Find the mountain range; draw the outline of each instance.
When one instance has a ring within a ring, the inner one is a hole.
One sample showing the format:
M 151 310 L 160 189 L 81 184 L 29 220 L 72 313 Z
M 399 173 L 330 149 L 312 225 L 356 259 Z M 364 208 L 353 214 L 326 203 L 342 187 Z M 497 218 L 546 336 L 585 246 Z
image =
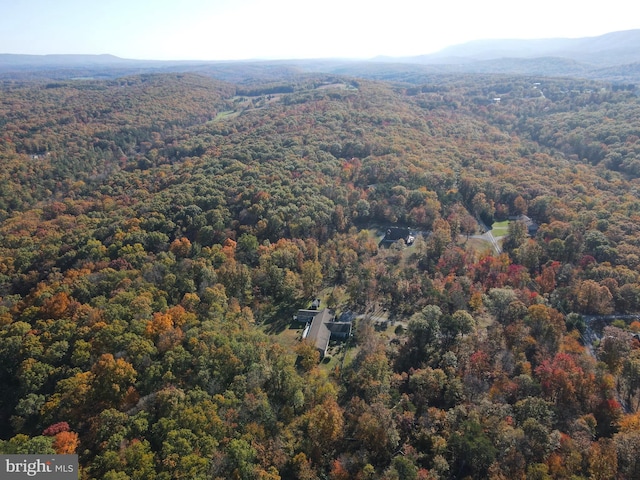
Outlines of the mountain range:
M 0 54 L 0 78 L 46 78 L 61 79 L 78 77 L 111 78 L 129 74 L 185 71 L 196 72 L 222 79 L 257 78 L 263 80 L 273 74 L 314 72 L 333 73 L 418 83 L 431 74 L 456 73 L 515 74 L 562 77 L 567 76 L 621 82 L 640 82 L 640 29 L 608 33 L 597 37 L 518 40 L 510 39 L 480 40 L 449 47 L 432 54 L 409 57 L 379 57 L 360 61 L 333 59 L 219 62 L 213 61 L 158 61 L 125 59 L 110 55 L 28 55 Z
M 530 40 L 516 39 L 479 40 L 449 47 L 433 54 L 402 58 L 402 60 L 409 63 L 434 64 L 465 64 L 486 61 L 492 61 L 510 58 L 526 59 L 543 58 L 560 58 L 573 61 L 595 67 L 608 67 L 616 65 L 640 62 L 640 29 L 610 33 L 594 37 L 574 38 L 534 39 Z

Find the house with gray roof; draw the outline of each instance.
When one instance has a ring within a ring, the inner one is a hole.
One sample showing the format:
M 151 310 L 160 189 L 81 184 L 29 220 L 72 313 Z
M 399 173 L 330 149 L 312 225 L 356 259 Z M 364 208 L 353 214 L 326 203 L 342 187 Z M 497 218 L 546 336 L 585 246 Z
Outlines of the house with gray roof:
M 325 308 L 321 310 L 299 310 L 295 318 L 299 322 L 307 324 L 303 334 L 303 339 L 306 339 L 312 343 L 320 353 L 322 359 L 326 355 L 331 338 L 347 338 L 351 335 L 352 322 L 352 318 L 345 319 L 345 321 L 336 321 L 332 312 L 329 309 Z

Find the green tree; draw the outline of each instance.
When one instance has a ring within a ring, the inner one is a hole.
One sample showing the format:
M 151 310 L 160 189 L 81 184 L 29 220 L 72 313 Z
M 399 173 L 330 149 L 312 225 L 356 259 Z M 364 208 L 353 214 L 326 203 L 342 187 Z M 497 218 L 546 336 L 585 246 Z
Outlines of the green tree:
M 255 265 L 258 260 L 258 251 L 259 243 L 257 237 L 251 234 L 245 233 L 238 238 L 238 241 L 236 247 L 236 257 L 238 261 L 250 265 Z
M 476 479 L 486 478 L 488 469 L 496 457 L 497 451 L 490 439 L 483 430 L 481 425 L 475 421 L 471 420 L 467 420 L 461 425 L 461 430 L 453 433 L 448 442 L 448 446 L 450 458 L 451 471 L 458 478 L 462 478 L 468 475 Z
M 242 439 L 234 439 L 229 442 L 227 450 L 230 463 L 230 470 L 233 477 L 243 480 L 253 480 L 255 477 L 255 464 L 256 452 L 249 443 Z
M 511 221 L 508 225 L 508 231 L 506 239 L 504 239 L 503 244 L 503 249 L 508 252 L 512 252 L 523 245 L 526 240 L 528 231 L 525 223 L 520 221 Z
M 443 315 L 441 323 L 441 328 L 443 335 L 450 339 L 454 339 L 460 335 L 461 336 L 471 333 L 474 330 L 476 323 L 471 314 L 463 310 L 459 310 L 450 315 Z
M 438 338 L 440 334 L 440 320 L 442 316 L 442 310 L 436 305 L 429 305 L 419 312 L 413 315 L 410 320 L 408 326 L 408 332 L 410 341 L 413 347 L 422 353 L 425 348 L 433 344 Z

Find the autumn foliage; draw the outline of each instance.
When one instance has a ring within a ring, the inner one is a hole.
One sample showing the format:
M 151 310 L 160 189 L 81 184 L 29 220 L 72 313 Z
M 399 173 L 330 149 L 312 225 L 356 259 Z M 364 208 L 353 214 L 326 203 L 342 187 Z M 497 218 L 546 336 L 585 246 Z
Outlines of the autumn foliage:
M 0 90 L 0 453 L 79 454 L 82 479 L 144 478 L 333 479 L 633 479 L 639 476 L 640 324 L 635 317 L 640 309 L 640 208 L 636 193 L 640 176 L 640 101 L 631 89 L 576 79 L 532 79 L 522 77 L 389 74 L 394 83 L 276 69 L 265 78 L 242 78 L 236 85 L 193 74 L 157 74 L 105 80 L 6 81 Z M 354 321 L 350 337 L 332 340 L 325 359 L 311 340 L 299 342 L 304 327 L 291 319 L 314 299 Z M 384 239 L 391 227 L 408 227 L 413 238 Z M 482 230 L 493 227 L 495 245 Z

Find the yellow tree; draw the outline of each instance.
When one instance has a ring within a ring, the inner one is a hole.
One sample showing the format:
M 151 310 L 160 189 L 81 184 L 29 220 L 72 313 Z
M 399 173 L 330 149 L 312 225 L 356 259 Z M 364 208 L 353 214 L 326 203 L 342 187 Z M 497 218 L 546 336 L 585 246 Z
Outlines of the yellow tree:
M 57 434 L 54 439 L 53 446 L 57 454 L 75 454 L 78 446 L 79 445 L 78 434 L 74 432 L 68 431 L 64 431 Z
M 593 443 L 590 448 L 588 453 L 589 471 L 591 480 L 608 480 L 616 478 L 618 467 L 618 458 L 615 443 L 610 439 L 601 438 L 598 442 Z
M 308 299 L 314 297 L 322 284 L 323 278 L 321 264 L 317 261 L 306 260 L 302 265 L 301 272 L 302 288 L 304 297 Z
M 311 342 L 306 340 L 301 342 L 297 345 L 295 350 L 299 357 L 299 363 L 303 370 L 308 372 L 318 365 L 320 358 L 320 353 Z
M 576 303 L 579 311 L 589 314 L 603 315 L 610 314 L 613 310 L 613 296 L 607 287 L 603 286 L 592 280 L 585 280 L 576 287 Z
M 103 354 L 94 365 L 91 371 L 94 376 L 93 387 L 96 400 L 110 402 L 117 407 L 125 396 L 128 390 L 134 383 L 136 379 L 137 373 L 130 363 L 121 358 L 115 359 L 112 354 Z
M 343 412 L 341 408 L 333 398 L 326 398 L 323 403 L 318 405 L 308 412 L 304 417 L 304 422 L 306 425 L 306 436 L 309 446 L 309 453 L 312 459 L 319 461 L 323 455 L 333 450 L 342 435 L 344 423 Z

